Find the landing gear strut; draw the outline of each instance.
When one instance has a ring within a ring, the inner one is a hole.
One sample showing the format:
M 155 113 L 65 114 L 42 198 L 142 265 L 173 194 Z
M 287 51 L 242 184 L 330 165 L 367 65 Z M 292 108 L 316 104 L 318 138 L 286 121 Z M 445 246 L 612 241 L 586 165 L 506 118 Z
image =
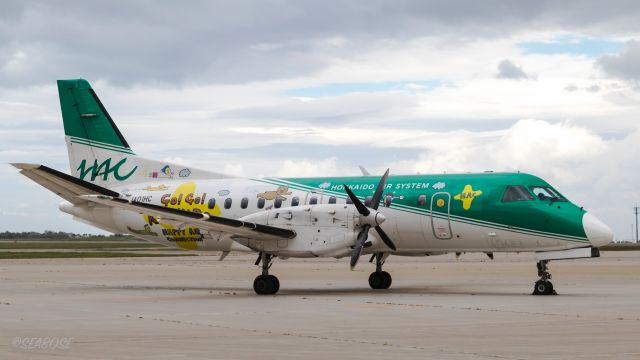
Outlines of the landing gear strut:
M 548 271 L 548 265 L 549 260 L 542 260 L 537 262 L 538 275 L 541 278 L 535 283 L 534 288 L 533 295 L 557 295 L 556 291 L 554 290 L 553 285 L 550 280 L 552 275 Z
M 370 261 L 371 263 L 375 258 L 376 264 L 376 271 L 370 274 L 369 279 L 369 284 L 372 289 L 388 289 L 392 283 L 392 279 L 391 275 L 387 272 L 382 270 L 382 267 L 385 261 L 388 256 L 388 253 L 375 253 L 372 257 Z
M 254 281 L 253 287 L 255 292 L 259 295 L 265 295 L 274 294 L 278 292 L 280 285 L 279 281 L 277 277 L 269 274 L 269 270 L 272 264 L 273 256 L 264 252 L 260 252 L 259 256 L 255 263 L 258 267 L 262 262 L 262 275 L 257 276 Z

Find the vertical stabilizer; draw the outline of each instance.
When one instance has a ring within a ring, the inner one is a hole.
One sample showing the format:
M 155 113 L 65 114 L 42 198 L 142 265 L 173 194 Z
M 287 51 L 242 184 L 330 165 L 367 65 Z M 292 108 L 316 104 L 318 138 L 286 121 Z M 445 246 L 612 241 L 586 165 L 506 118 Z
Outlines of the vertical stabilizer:
M 76 79 L 72 80 L 58 80 L 58 88 L 66 141 L 70 162 L 71 174 L 81 179 L 106 186 L 127 182 L 134 179 L 139 167 L 134 160 L 134 153 L 103 105 L 87 81 L 83 79 Z
M 228 176 L 174 164 L 137 157 L 88 82 L 83 79 L 58 80 L 57 81 L 71 171 L 71 175 L 86 181 L 108 188 L 116 186 L 153 181 L 178 180 L 187 180 L 197 178 L 224 178 Z

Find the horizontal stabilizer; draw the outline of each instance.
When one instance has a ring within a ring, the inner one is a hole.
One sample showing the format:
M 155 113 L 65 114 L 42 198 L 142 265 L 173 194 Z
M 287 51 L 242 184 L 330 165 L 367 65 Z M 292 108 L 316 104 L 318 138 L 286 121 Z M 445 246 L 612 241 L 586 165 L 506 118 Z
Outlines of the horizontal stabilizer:
M 79 179 L 43 165 L 22 163 L 13 163 L 12 165 L 20 170 L 22 174 L 66 200 L 74 204 L 78 204 L 87 201 L 79 198 L 80 195 L 101 194 L 111 196 L 119 196 L 118 193 L 105 188 Z

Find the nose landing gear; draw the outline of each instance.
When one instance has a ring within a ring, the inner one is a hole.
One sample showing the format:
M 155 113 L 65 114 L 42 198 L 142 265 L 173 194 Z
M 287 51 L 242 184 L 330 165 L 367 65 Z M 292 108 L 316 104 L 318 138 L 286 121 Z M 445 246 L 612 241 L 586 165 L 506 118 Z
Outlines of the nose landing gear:
M 552 275 L 548 271 L 548 265 L 549 260 L 542 260 L 537 263 L 538 274 L 541 278 L 535 283 L 534 288 L 532 295 L 557 295 L 556 291 L 554 290 L 553 285 L 550 280 Z
M 387 272 L 382 270 L 382 266 L 388 256 L 388 253 L 375 253 L 372 257 L 370 261 L 371 263 L 375 258 L 376 262 L 376 271 L 370 274 L 369 279 L 369 284 L 372 289 L 387 289 L 391 286 L 392 280 L 391 275 Z
M 273 256 L 267 253 L 261 252 L 258 258 L 255 263 L 255 265 L 259 265 L 262 261 L 262 275 L 257 276 L 254 281 L 253 287 L 256 294 L 260 295 L 264 295 L 275 294 L 278 292 L 280 285 L 279 281 L 277 277 L 269 274 L 269 270 L 272 264 Z

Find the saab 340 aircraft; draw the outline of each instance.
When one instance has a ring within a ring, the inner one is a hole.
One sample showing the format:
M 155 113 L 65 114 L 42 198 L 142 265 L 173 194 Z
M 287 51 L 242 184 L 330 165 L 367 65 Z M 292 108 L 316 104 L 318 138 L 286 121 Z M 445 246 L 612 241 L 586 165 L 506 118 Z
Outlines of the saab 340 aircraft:
M 382 176 L 295 178 L 239 178 L 171 163 L 137 157 L 88 82 L 82 79 L 57 81 L 71 171 L 70 175 L 39 164 L 13 164 L 27 177 L 63 198 L 58 208 L 78 220 L 113 233 L 128 233 L 141 239 L 190 250 L 222 251 L 221 261 L 230 251 L 258 253 L 256 263 L 263 271 L 253 282 L 256 294 L 276 294 L 279 289 L 279 280 L 269 273 L 274 258 L 350 257 L 351 269 L 355 267 L 361 255 L 370 255 L 375 268 L 368 279 L 372 289 L 388 289 L 392 281 L 390 274 L 382 269 L 388 256 L 426 256 L 450 253 L 481 252 L 492 258 L 494 252 L 535 252 L 540 279 L 535 283 L 533 294 L 555 294 L 547 264 L 551 260 L 599 257 L 598 247 L 609 243 L 613 237 L 611 230 L 594 216 L 569 201 L 543 179 L 525 173 L 498 173 L 410 175 L 389 175 L 389 170 Z

